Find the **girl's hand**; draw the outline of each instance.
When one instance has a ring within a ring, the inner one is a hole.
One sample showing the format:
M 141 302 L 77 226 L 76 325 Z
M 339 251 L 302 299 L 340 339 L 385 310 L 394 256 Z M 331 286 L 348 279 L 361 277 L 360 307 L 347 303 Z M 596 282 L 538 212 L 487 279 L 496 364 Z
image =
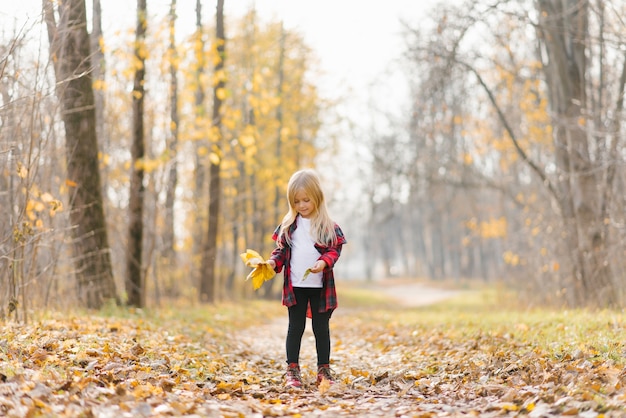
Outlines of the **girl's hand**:
M 270 268 L 274 269 L 276 268 L 276 264 L 274 260 L 270 259 L 271 260 L 267 260 L 267 263 L 272 267 Z
M 326 267 L 327 266 L 325 261 L 321 260 L 318 260 L 310 270 L 313 273 L 317 273 L 323 271 Z

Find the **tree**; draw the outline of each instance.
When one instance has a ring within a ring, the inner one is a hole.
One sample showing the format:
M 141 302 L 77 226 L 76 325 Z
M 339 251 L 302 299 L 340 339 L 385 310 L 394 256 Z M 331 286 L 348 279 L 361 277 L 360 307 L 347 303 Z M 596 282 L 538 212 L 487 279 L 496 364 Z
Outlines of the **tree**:
M 617 306 L 619 294 L 615 291 L 610 265 L 607 261 L 609 232 L 606 226 L 605 200 L 610 199 L 613 179 L 605 176 L 604 159 L 593 157 L 594 149 L 610 142 L 602 140 L 593 144 L 593 135 L 588 130 L 594 116 L 605 110 L 594 107 L 588 96 L 592 77 L 589 73 L 590 42 L 589 25 L 590 2 L 586 0 L 539 0 L 537 4 L 539 15 L 538 36 L 540 43 L 540 51 L 552 114 L 554 133 L 555 163 L 562 176 L 558 177 L 558 202 L 564 225 L 566 250 L 571 256 L 570 273 L 573 304 L 583 305 L 590 301 L 597 306 Z M 599 62 L 600 72 L 604 76 L 603 62 Z M 623 83 L 620 89 L 623 97 Z
M 195 161 L 194 186 L 194 190 L 196 198 L 194 203 L 196 215 L 194 222 L 198 225 L 203 225 L 205 218 L 203 210 L 206 192 L 205 186 L 206 170 L 202 157 L 205 153 L 202 150 L 207 148 L 205 139 L 207 131 L 205 121 L 207 114 L 205 103 L 205 90 L 206 86 L 203 80 L 206 65 L 204 32 L 202 21 L 202 0 L 196 0 L 195 17 L 196 15 L 195 30 L 192 38 L 193 62 L 194 108 L 193 106 L 194 121 L 193 125 L 194 129 L 194 157 Z M 203 228 L 194 228 L 193 233 L 194 253 L 202 253 L 203 247 L 203 240 L 205 236 Z M 202 282 L 202 272 L 198 278 L 198 283 Z
M 623 140 L 620 132 L 626 74 L 623 51 L 617 46 L 623 42 L 623 24 L 616 8 L 603 1 L 542 0 L 535 2 L 469 2 L 440 9 L 432 29 L 415 28 L 408 52 L 419 71 L 412 74 L 419 86 L 414 101 L 418 138 L 442 137 L 448 140 L 431 149 L 430 159 L 437 163 L 421 173 L 420 179 L 456 187 L 474 198 L 488 190 L 499 193 L 500 200 L 491 195 L 489 209 L 478 205 L 475 217 L 489 212 L 498 220 L 496 209 L 508 222 L 502 223 L 467 219 L 467 230 L 483 237 L 495 237 L 505 247 L 501 258 L 508 265 L 507 276 L 532 278 L 516 282 L 516 286 L 529 292 L 533 300 L 575 306 L 614 306 L 623 304 L 623 284 L 619 278 L 624 266 L 622 259 L 624 235 L 621 229 L 625 204 L 619 185 L 623 176 Z M 531 28 L 538 35 L 532 42 L 526 42 Z M 456 152 L 446 150 L 447 144 L 454 144 Z M 427 169 L 427 163 L 414 166 Z M 444 115 L 443 123 L 434 120 Z
M 93 16 L 92 15 L 93 28 L 90 37 L 91 54 L 93 73 L 94 94 L 96 109 L 96 133 L 100 144 L 105 143 L 105 120 L 104 116 L 105 108 L 105 97 L 104 88 L 106 68 L 106 63 L 103 48 L 104 39 L 102 29 L 102 12 L 100 0 L 93 0 L 92 4 Z
M 128 247 L 126 263 L 127 270 L 126 287 L 128 298 L 127 303 L 132 306 L 140 307 L 144 306 L 145 291 L 144 286 L 145 277 L 142 266 L 143 226 L 144 187 L 144 160 L 145 155 L 144 122 L 144 102 L 145 90 L 144 86 L 146 50 L 145 39 L 147 23 L 147 13 L 146 0 L 137 0 L 137 19 L 135 49 L 136 67 L 132 94 L 133 112 L 133 138 L 131 146 L 131 177 L 129 195 L 129 202 Z
M 174 205 L 176 197 L 176 189 L 178 181 L 177 152 L 179 138 L 179 127 L 180 121 L 178 113 L 178 59 L 175 34 L 176 14 L 176 0 L 171 0 L 169 29 L 170 39 L 169 51 L 170 69 L 170 135 L 167 147 L 169 160 L 169 167 L 166 190 L 165 213 L 165 222 L 163 234 L 163 255 L 166 269 L 173 273 L 175 269 L 175 233 L 174 222 L 175 214 Z
M 224 0 L 218 0 L 216 14 L 216 39 L 215 43 L 217 52 L 215 60 L 214 72 L 216 81 L 213 87 L 213 104 L 211 138 L 212 143 L 209 174 L 208 230 L 203 250 L 202 269 L 202 274 L 200 286 L 200 300 L 212 303 L 216 298 L 216 273 L 215 269 L 217 254 L 217 243 L 221 193 L 220 178 L 220 168 L 223 155 L 221 147 L 222 135 L 222 119 L 221 108 L 225 92 L 225 76 L 224 72 L 225 50 L 224 9 Z
M 112 271 L 98 164 L 98 145 L 96 132 L 95 107 L 92 85 L 89 37 L 87 31 L 86 12 L 84 0 L 69 0 L 58 5 L 59 20 L 57 25 L 53 1 L 43 0 L 44 13 L 50 46 L 50 58 L 53 63 L 57 82 L 57 95 L 61 103 L 66 138 L 67 184 L 72 191 L 70 199 L 70 215 L 72 229 L 75 270 L 80 298 L 88 308 L 100 308 L 108 300 L 116 298 L 115 282 Z

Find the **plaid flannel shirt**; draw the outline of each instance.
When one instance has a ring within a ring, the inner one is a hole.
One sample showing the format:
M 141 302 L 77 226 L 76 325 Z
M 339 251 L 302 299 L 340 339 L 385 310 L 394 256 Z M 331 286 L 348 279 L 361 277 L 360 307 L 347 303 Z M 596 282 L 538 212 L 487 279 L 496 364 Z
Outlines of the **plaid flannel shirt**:
M 333 271 L 333 267 L 338 260 L 342 249 L 342 245 L 347 242 L 339 226 L 335 223 L 335 232 L 337 236 L 337 244 L 324 246 L 315 243 L 315 247 L 320 254 L 319 260 L 323 260 L 327 266 L 323 271 L 322 278 L 323 286 L 321 289 L 321 295 L 319 311 L 321 313 L 334 310 L 338 306 L 336 290 Z M 290 270 L 291 248 L 284 237 L 279 237 L 280 227 L 279 225 L 273 233 L 272 239 L 277 242 L 277 246 L 272 252 L 270 258 L 274 260 L 276 264 L 275 272 L 279 273 L 284 267 L 284 281 L 282 293 L 282 304 L 287 307 L 295 305 L 296 301 L 290 277 L 291 272 Z M 291 237 L 296 228 L 297 222 L 293 222 L 288 229 L 287 233 Z M 280 243 L 277 241 L 281 239 Z

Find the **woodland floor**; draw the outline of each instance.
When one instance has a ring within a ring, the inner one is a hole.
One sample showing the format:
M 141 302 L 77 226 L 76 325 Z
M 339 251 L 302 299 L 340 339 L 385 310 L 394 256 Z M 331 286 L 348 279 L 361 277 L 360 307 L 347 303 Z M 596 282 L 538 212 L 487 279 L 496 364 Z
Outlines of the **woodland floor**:
M 606 417 L 626 416 L 625 376 L 621 364 L 589 347 L 565 352 L 560 357 L 544 351 L 531 340 L 527 324 L 518 324 L 514 334 L 500 331 L 465 331 L 446 325 L 421 324 L 413 318 L 426 316 L 430 305 L 458 296 L 458 291 L 434 289 L 417 284 L 397 283 L 365 288 L 380 300 L 396 295 L 392 302 L 371 306 L 371 296 L 336 311 L 331 321 L 333 370 L 338 374 L 339 383 L 315 387 L 315 350 L 309 322 L 303 341 L 301 359 L 305 387 L 301 390 L 284 389 L 284 341 L 287 325 L 285 310 L 264 309 L 270 302 L 252 302 L 240 312 L 236 305 L 227 305 L 209 314 L 190 309 L 181 318 L 173 314 L 157 319 L 141 311 L 128 314 L 67 316 L 51 315 L 32 324 L 7 323 L 0 325 L 0 414 L 12 417 L 155 417 L 178 416 L 217 417 L 347 417 L 516 416 L 543 417 L 559 416 Z M 624 355 L 623 341 L 615 342 L 614 351 Z M 610 325 L 620 331 L 626 327 L 620 319 Z

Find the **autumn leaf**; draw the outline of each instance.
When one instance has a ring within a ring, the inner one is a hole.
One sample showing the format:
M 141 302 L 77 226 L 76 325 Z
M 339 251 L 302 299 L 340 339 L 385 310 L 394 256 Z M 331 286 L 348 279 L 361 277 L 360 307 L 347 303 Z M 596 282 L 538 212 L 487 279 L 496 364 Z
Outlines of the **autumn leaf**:
M 265 281 L 271 280 L 275 275 L 275 271 L 268 262 L 264 260 L 262 256 L 257 252 L 248 248 L 245 253 L 240 254 L 241 259 L 248 267 L 252 267 L 254 269 L 247 275 L 246 280 L 252 280 L 254 290 L 259 289 Z
M 338 375 L 334 384 L 324 380 L 317 385 L 315 342 L 311 329 L 303 340 L 301 355 L 303 389 L 295 391 L 284 388 L 284 333 L 289 320 L 276 300 L 194 307 L 171 306 L 165 311 L 155 309 L 148 315 L 140 311 L 124 310 L 117 316 L 50 314 L 27 325 L 5 320 L 0 329 L 0 406 L 5 416 L 58 416 L 61 411 L 71 411 L 71 416 L 118 416 L 122 409 L 129 416 L 347 416 L 354 417 L 421 416 L 539 416 L 623 416 L 626 411 L 626 375 L 622 353 L 626 351 L 624 322 L 622 312 L 515 312 L 499 307 L 497 317 L 485 294 L 463 293 L 460 298 L 431 307 L 416 303 L 425 286 L 383 284 L 367 288 L 357 283 L 359 299 L 401 290 L 415 305 L 370 302 L 350 305 L 352 284 L 342 287 L 345 308 L 339 320 L 333 320 L 333 369 Z M 240 256 L 258 267 L 262 256 L 250 249 Z

